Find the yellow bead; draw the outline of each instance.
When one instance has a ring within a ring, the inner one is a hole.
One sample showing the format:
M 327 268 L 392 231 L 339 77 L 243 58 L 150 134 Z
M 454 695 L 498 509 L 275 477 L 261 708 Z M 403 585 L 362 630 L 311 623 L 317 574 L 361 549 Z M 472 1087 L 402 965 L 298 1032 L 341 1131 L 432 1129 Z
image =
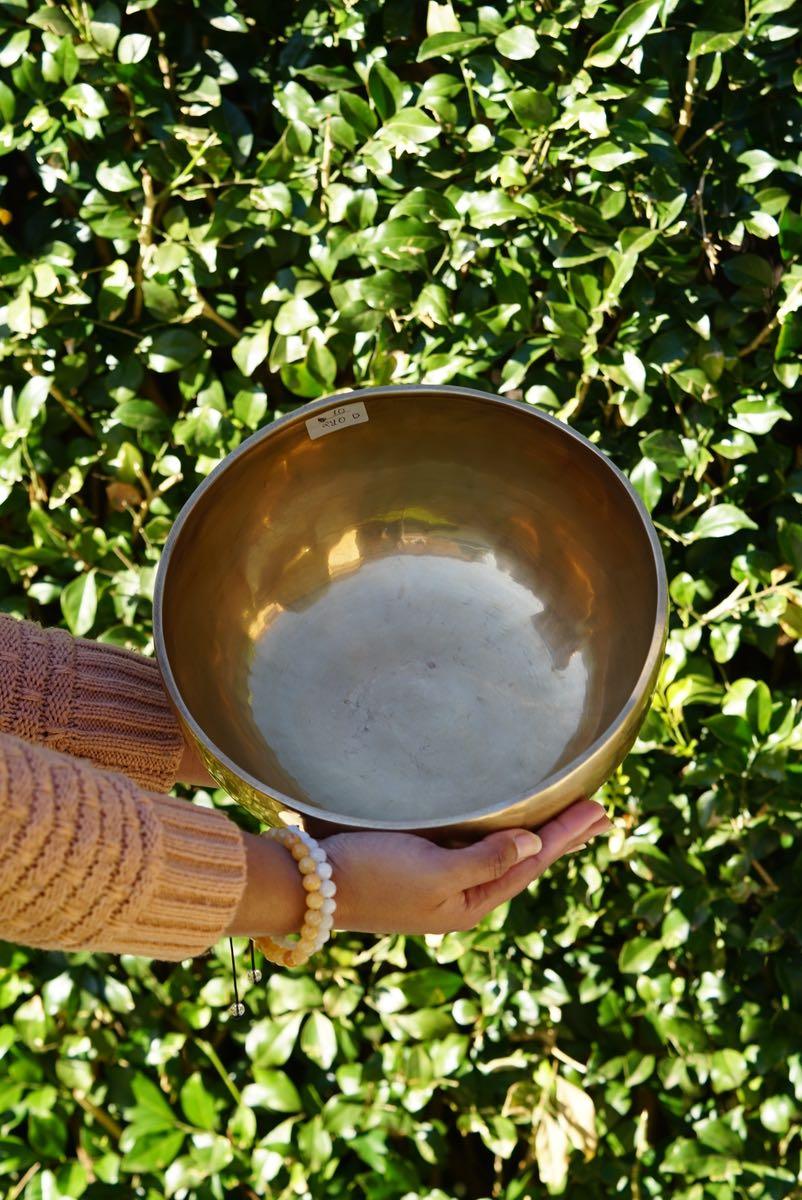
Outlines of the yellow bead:
M 307 854 L 298 861 L 298 867 L 300 872 L 305 875 L 315 872 L 320 875 L 320 868 L 313 858 Z
M 307 897 L 307 907 L 312 910 L 316 910 L 320 909 L 324 906 L 325 902 L 324 898 L 319 891 L 312 891 Z
M 300 840 L 293 840 L 290 850 L 295 860 L 298 861 L 307 856 L 307 849 Z
M 321 881 L 317 874 L 311 874 L 302 876 L 302 884 L 306 891 L 318 891 L 321 887 Z
M 320 910 L 313 910 L 307 912 L 305 919 L 305 924 L 311 927 L 319 926 L 323 918 L 323 916 Z

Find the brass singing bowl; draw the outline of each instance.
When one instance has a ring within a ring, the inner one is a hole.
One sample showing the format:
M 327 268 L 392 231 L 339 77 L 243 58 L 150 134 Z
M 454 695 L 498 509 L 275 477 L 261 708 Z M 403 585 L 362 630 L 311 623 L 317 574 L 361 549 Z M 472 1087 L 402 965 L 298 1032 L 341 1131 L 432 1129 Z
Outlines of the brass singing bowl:
M 345 829 L 406 830 L 454 845 L 506 826 L 536 827 L 578 798 L 593 794 L 628 753 L 646 712 L 665 645 L 667 590 L 660 545 L 644 507 L 626 477 L 590 441 L 529 405 L 459 387 L 401 386 L 368 389 L 312 403 L 259 431 L 225 459 L 196 490 L 177 518 L 159 565 L 154 604 L 156 652 L 175 709 L 216 781 L 247 809 L 268 824 L 300 823 L 318 835 Z

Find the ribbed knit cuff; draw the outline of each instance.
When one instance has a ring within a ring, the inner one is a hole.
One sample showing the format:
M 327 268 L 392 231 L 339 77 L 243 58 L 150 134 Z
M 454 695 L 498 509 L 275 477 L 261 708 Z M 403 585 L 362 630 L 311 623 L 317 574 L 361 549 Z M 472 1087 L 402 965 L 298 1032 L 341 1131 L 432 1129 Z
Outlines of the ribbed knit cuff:
M 159 828 L 158 848 L 150 865 L 148 886 L 139 911 L 128 921 L 113 924 L 109 931 L 114 945 L 127 947 L 125 952 L 168 961 L 179 961 L 205 952 L 227 933 L 242 896 L 246 880 L 246 853 L 242 832 L 236 824 L 214 809 L 203 808 L 185 800 L 159 796 L 151 798 L 150 816 L 154 818 Z
M 62 629 L 44 629 L 34 623 L 3 616 L 0 620 L 0 730 L 28 741 L 90 761 L 101 767 L 125 774 L 146 789 L 158 792 L 169 790 L 175 782 L 184 745 L 176 717 L 169 704 L 156 662 L 121 648 L 72 637 Z
M 184 745 L 178 721 L 169 703 L 157 662 L 121 648 L 77 638 L 73 643 L 75 671 L 69 727 L 69 754 L 89 758 L 100 766 L 126 774 L 148 791 L 168 792 L 176 781 Z

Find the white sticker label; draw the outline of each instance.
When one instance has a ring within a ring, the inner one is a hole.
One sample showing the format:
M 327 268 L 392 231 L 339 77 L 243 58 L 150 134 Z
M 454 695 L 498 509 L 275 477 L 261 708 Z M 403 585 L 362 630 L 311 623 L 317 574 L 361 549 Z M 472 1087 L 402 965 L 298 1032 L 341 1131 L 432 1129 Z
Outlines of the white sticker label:
M 368 415 L 364 403 L 360 402 L 327 410 L 306 421 L 306 425 L 310 438 L 316 439 L 332 432 L 369 421 Z

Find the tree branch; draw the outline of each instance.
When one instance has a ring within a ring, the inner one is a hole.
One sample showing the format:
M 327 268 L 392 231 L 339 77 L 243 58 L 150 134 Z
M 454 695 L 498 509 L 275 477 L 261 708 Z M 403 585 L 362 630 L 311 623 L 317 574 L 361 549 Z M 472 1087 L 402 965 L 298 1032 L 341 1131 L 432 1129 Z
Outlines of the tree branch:
M 689 59 L 685 87 L 683 106 L 674 133 L 674 139 L 677 144 L 681 142 L 687 132 L 691 122 L 693 105 L 694 89 L 696 78 L 696 69 L 697 59 L 695 55 Z
M 144 201 L 138 235 L 139 253 L 134 269 L 134 283 L 135 287 L 133 311 L 133 321 L 138 322 L 141 317 L 143 306 L 143 292 L 144 270 L 153 240 L 153 230 L 156 205 L 156 197 L 153 187 L 152 177 L 147 169 L 143 166 L 141 175 Z
M 779 324 L 779 318 L 776 313 L 771 319 L 755 337 L 744 347 L 737 352 L 737 357 L 742 358 L 748 356 L 768 339 Z

